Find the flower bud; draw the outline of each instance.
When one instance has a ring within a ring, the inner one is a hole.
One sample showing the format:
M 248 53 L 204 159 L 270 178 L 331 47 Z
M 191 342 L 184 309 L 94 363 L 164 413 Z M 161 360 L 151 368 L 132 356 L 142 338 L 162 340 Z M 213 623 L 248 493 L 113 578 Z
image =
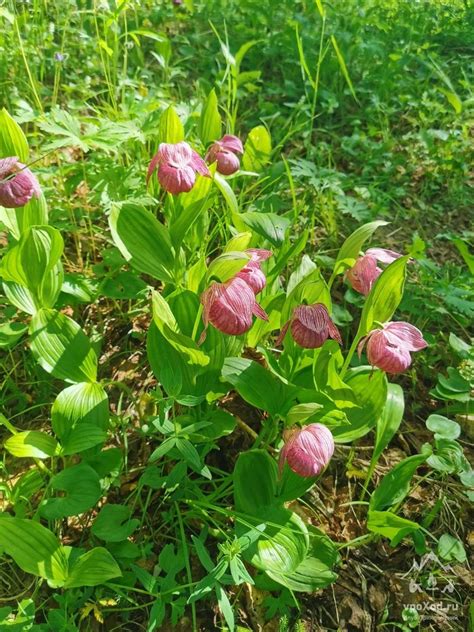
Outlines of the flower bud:
M 251 260 L 237 273 L 236 277 L 243 279 L 252 289 L 256 295 L 263 290 L 266 285 L 266 279 L 265 275 L 261 269 L 261 262 L 272 256 L 272 251 L 261 249 L 249 249 L 244 252 L 251 256 Z
M 161 143 L 157 152 L 151 161 L 147 175 L 147 182 L 157 168 L 157 176 L 161 186 L 167 191 L 175 195 L 184 192 L 188 192 L 193 188 L 196 178 L 196 173 L 209 177 L 210 173 L 203 159 L 185 141 L 173 144 L 167 143 Z
M 314 423 L 301 428 L 292 428 L 286 431 L 285 444 L 280 453 L 279 462 L 279 468 L 281 473 L 286 462 L 294 472 L 303 477 L 311 477 L 319 475 L 327 466 L 334 452 L 334 440 L 331 431 L 325 426 L 318 423 Z
M 243 147 L 242 143 L 238 137 L 231 135 L 224 135 L 220 141 L 215 141 L 209 149 L 206 156 L 206 160 L 210 163 L 217 162 L 217 171 L 224 175 L 231 175 L 239 170 L 240 166 L 240 161 L 237 154 L 243 154 Z
M 39 183 L 34 175 L 25 165 L 18 161 L 17 156 L 0 159 L 0 205 L 9 208 L 15 208 L 24 206 L 34 196 L 38 198 L 41 192 Z
M 354 290 L 366 296 L 370 293 L 373 285 L 382 272 L 382 269 L 378 267 L 377 262 L 389 264 L 401 256 L 400 254 L 393 251 L 380 248 L 371 248 L 362 256 L 357 259 L 353 267 L 347 271 L 346 276 L 347 279 Z
M 420 350 L 428 346 L 421 333 L 417 328 L 410 324 L 405 322 L 391 322 L 383 325 L 382 329 L 373 330 L 365 337 L 360 342 L 358 348 L 359 358 L 365 345 L 367 344 L 367 357 L 370 364 L 388 373 L 394 374 L 403 372 L 409 367 L 412 361 L 411 352 Z
M 304 348 L 320 348 L 328 338 L 332 338 L 342 345 L 342 340 L 339 332 L 332 320 L 327 309 L 323 304 L 316 303 L 310 306 L 304 305 L 300 305 L 294 309 L 292 317 L 284 326 L 276 343 L 277 347 L 283 340 L 289 327 L 291 326 L 291 333 L 294 340 L 297 344 Z
M 200 300 L 203 305 L 203 319 L 205 327 L 200 343 L 205 340 L 205 333 L 209 323 L 222 332 L 231 335 L 240 335 L 249 330 L 252 325 L 252 315 L 264 320 L 268 320 L 268 316 L 257 302 L 253 291 L 243 279 L 235 277 L 224 283 L 213 283 L 203 293 Z

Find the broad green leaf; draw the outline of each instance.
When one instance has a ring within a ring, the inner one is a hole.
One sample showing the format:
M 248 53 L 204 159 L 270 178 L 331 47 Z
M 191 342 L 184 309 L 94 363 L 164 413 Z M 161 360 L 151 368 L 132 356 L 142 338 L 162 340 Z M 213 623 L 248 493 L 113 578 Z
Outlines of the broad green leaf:
M 183 141 L 185 136 L 183 125 L 174 107 L 170 105 L 163 113 L 160 119 L 158 132 L 160 143 L 177 143 Z
M 51 436 L 39 431 L 22 431 L 8 438 L 5 442 L 5 447 L 14 457 L 27 457 L 43 459 L 53 456 L 57 453 L 58 447 L 57 441 Z
M 370 509 L 368 513 L 367 528 L 373 532 L 382 535 L 391 540 L 392 547 L 399 543 L 402 538 L 411 533 L 420 529 L 420 525 L 414 522 L 399 516 L 389 511 L 381 511 Z
M 111 579 L 122 575 L 121 571 L 117 563 L 109 552 L 104 548 L 100 547 L 96 547 L 80 556 L 72 562 L 67 579 L 64 585 L 65 588 L 72 588 L 84 586 L 94 586 L 102 584 Z
M 426 425 L 428 429 L 435 433 L 434 436 L 436 440 L 441 439 L 455 440 L 460 436 L 461 430 L 460 425 L 456 422 L 449 419 L 441 415 L 434 414 L 429 416 L 426 422 Z
M 30 227 L 44 225 L 48 224 L 48 213 L 46 201 L 42 193 L 38 198 L 33 196 L 27 204 L 22 207 L 16 208 L 5 208 L 0 206 L 0 222 L 3 222 L 14 238 L 18 241 L 23 233 Z
M 387 224 L 387 222 L 379 220 L 365 224 L 352 233 L 345 241 L 339 251 L 334 268 L 333 276 L 342 272 L 347 268 L 352 267 L 359 255 L 363 245 L 372 235 L 376 229 Z
M 304 230 L 298 238 L 293 242 L 287 242 L 279 253 L 277 262 L 270 270 L 267 276 L 269 282 L 276 278 L 290 261 L 295 260 L 304 249 L 307 243 L 309 235 L 309 230 Z
M 131 519 L 131 507 L 122 505 L 108 503 L 101 509 L 92 526 L 92 533 L 98 538 L 107 542 L 119 542 L 126 539 L 130 536 L 140 523 L 138 519 Z
M 244 232 L 236 235 L 228 241 L 224 248 L 224 252 L 229 252 L 236 251 L 240 252 L 244 251 L 250 247 L 252 236 L 251 232 Z
M 234 494 L 236 510 L 251 515 L 258 515 L 262 509 L 275 503 L 275 499 L 278 476 L 277 464 L 266 451 L 255 449 L 240 454 L 235 465 L 233 476 L 234 488 Z M 258 480 L 258 486 L 254 482 Z
M 315 484 L 317 477 L 302 477 L 297 474 L 285 463 L 279 480 L 277 496 L 278 500 L 282 503 L 291 501 L 301 497 L 305 493 Z
M 465 563 L 467 558 L 465 549 L 461 540 L 446 533 L 439 538 L 437 549 L 438 554 L 443 560 L 458 562 L 462 564 Z
M 207 99 L 202 109 L 199 123 L 198 132 L 201 140 L 204 145 L 207 145 L 213 141 L 217 140 L 221 137 L 222 123 L 218 108 L 218 101 L 214 88 L 209 94 Z
M 230 357 L 225 360 L 222 371 L 223 378 L 231 384 L 247 402 L 256 407 L 266 411 L 273 416 L 278 415 L 284 417 L 292 403 L 296 392 L 296 388 L 287 384 L 256 362 L 249 359 Z
M 403 389 L 397 384 L 388 384 L 387 399 L 384 407 L 382 413 L 377 420 L 376 427 L 376 438 L 374 450 L 372 458 L 372 462 L 377 462 L 384 449 L 387 447 L 397 431 L 403 419 L 404 407 L 404 400 Z
M 339 375 L 340 370 L 343 364 L 343 357 L 338 343 L 333 340 L 326 340 L 323 346 L 315 351 L 313 362 L 313 380 L 316 390 L 330 398 L 336 405 L 337 409 L 342 409 L 353 408 L 358 406 L 355 395 L 350 386 L 341 379 Z
M 224 282 L 234 277 L 250 260 L 250 256 L 241 251 L 229 251 L 223 253 L 212 260 L 208 268 L 207 275 L 208 279 L 215 278 L 222 282 Z
M 53 404 L 51 412 L 53 430 L 60 440 L 62 447 L 61 453 L 65 455 L 79 453 L 105 441 L 109 418 L 108 397 L 101 385 L 93 382 L 82 382 L 68 387 L 60 392 Z
M 240 215 L 238 202 L 234 192 L 228 181 L 216 171 L 214 174 L 214 181 L 217 187 L 223 196 L 230 211 L 231 222 L 238 231 L 245 231 L 247 227 L 243 220 L 242 216 Z
M 373 371 L 372 367 L 363 366 L 348 371 L 345 376 L 344 381 L 352 390 L 356 407 L 343 409 L 350 424 L 344 424 L 339 427 L 333 427 L 332 431 L 336 441 L 341 443 L 350 442 L 367 434 L 376 424 L 383 411 L 387 397 L 387 380 L 384 372 L 377 370 Z
M 285 240 L 285 234 L 291 222 L 288 218 L 277 215 L 274 213 L 252 212 L 247 212 L 239 216 L 244 223 L 255 232 L 269 241 L 274 247 L 280 247 Z
M 53 308 L 60 294 L 64 279 L 64 273 L 61 261 L 59 261 L 44 277 L 37 291 L 37 300 L 40 306 L 46 308 Z
M 257 568 L 267 572 L 290 573 L 296 570 L 306 557 L 309 546 L 309 534 L 306 526 L 298 515 L 283 507 L 264 508 L 258 515 L 253 518 L 253 522 L 257 524 L 265 523 L 266 528 L 261 537 L 244 551 L 244 557 Z M 247 517 L 246 521 L 251 522 Z
M 308 554 L 293 572 L 289 573 L 284 573 L 273 571 L 267 571 L 269 577 L 291 590 L 302 592 L 313 592 L 319 589 L 324 588 L 337 580 L 337 574 L 332 570 L 339 558 L 336 547 L 329 537 L 313 527 L 309 528 L 310 542 L 310 546 Z
M 413 456 L 408 457 L 399 463 L 387 474 L 383 478 L 371 497 L 369 505 L 370 510 L 375 510 L 379 511 L 390 508 L 402 501 L 408 495 L 411 480 L 417 468 L 427 461 L 429 454 L 418 454 Z
M 190 440 L 194 443 L 213 441 L 221 437 L 226 436 L 232 433 L 236 426 L 236 420 L 234 416 L 220 409 L 211 409 L 210 412 L 205 415 L 204 420 L 209 422 L 209 425 L 192 432 L 189 436 Z
M 245 170 L 250 171 L 261 172 L 270 161 L 272 146 L 270 134 L 265 126 L 261 125 L 254 128 L 250 131 L 244 146 L 244 153 L 242 161 Z
M 31 292 L 36 293 L 45 278 L 53 269 L 59 261 L 64 245 L 60 232 L 49 226 L 35 226 L 26 230 L 21 237 L 17 245 L 10 249 L 5 256 L 2 263 L 2 274 L 5 280 L 20 284 L 28 288 Z
M 27 288 L 17 283 L 3 281 L 3 289 L 7 298 L 10 303 L 19 309 L 31 315 L 34 315 L 40 307 L 38 301 Z
M 315 269 L 305 276 L 293 287 L 286 300 L 282 309 L 281 322 L 282 327 L 291 317 L 294 309 L 297 305 L 305 304 L 310 305 L 316 303 L 321 303 L 326 306 L 329 312 L 331 312 L 331 298 L 329 289 L 319 269 Z
M 152 304 L 153 318 L 154 322 L 161 333 L 171 346 L 184 356 L 189 364 L 193 364 L 201 366 L 206 366 L 209 362 L 209 357 L 198 347 L 197 343 L 187 336 L 181 333 L 175 318 L 167 302 L 159 292 L 153 291 L 152 296 Z
M 15 120 L 10 115 L 6 109 L 0 110 L 0 158 L 17 156 L 22 163 L 28 163 L 29 151 L 28 144 L 24 132 Z
M 370 293 L 367 298 L 362 311 L 358 334 L 361 337 L 367 334 L 373 327 L 376 322 L 384 323 L 390 320 L 402 299 L 406 275 L 406 266 L 409 260 L 409 256 L 404 256 L 391 263 L 382 273 L 376 281 Z
M 33 318 L 30 325 L 31 347 L 33 354 L 40 365 L 48 372 L 56 377 L 72 383 L 85 381 L 92 382 L 96 380 L 97 372 L 97 358 L 95 352 L 91 346 L 89 339 L 76 322 L 67 316 L 54 310 L 46 309 L 40 309 Z
M 195 184 L 189 192 L 180 194 L 175 200 L 175 208 L 169 229 L 171 239 L 175 248 L 178 249 L 186 235 L 193 225 L 210 206 L 214 197 L 211 194 L 213 181 L 211 177 L 200 176 L 198 173 Z M 211 165 L 211 174 L 214 169 Z
M 50 486 L 51 490 L 63 493 L 55 497 L 48 498 L 41 504 L 41 515 L 50 520 L 81 514 L 94 506 L 102 495 L 102 490 L 99 477 L 95 470 L 87 464 L 80 464 L 71 466 L 63 470 L 54 476 L 50 482 Z
M 28 325 L 18 322 L 6 322 L 0 326 L 0 348 L 8 349 L 13 347 L 21 339 L 28 329 Z
M 228 597 L 223 588 L 219 583 L 216 583 L 215 588 L 216 596 L 219 607 L 223 615 L 227 625 L 230 632 L 233 632 L 235 628 L 235 619 L 233 610 L 230 602 Z
M 65 551 L 56 537 L 51 531 L 38 523 L 31 520 L 16 518 L 0 514 L 0 546 L 15 562 L 23 571 L 46 579 L 57 587 L 63 585 L 67 577 L 68 562 Z
M 154 216 L 151 212 L 136 204 L 127 203 L 120 206 L 114 206 L 109 217 L 109 222 L 113 239 L 125 259 L 136 269 L 140 272 L 148 274 L 161 281 L 169 282 L 173 280 L 173 272 L 175 264 L 175 259 L 168 231 Z

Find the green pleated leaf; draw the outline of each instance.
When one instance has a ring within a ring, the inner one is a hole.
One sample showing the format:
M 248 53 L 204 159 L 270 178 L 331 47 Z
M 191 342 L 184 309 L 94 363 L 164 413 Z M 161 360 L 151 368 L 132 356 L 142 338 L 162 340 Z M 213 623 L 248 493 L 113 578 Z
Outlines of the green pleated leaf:
M 250 131 L 244 146 L 243 164 L 244 170 L 258 172 L 263 170 L 270 160 L 272 148 L 271 137 L 265 126 L 261 125 L 254 128 Z
M 222 377 L 233 385 L 242 397 L 249 403 L 274 415 L 284 416 L 292 403 L 296 390 L 293 386 L 287 384 L 256 362 L 245 358 L 231 358 L 225 360 L 222 370 Z
M 409 260 L 409 256 L 404 256 L 391 263 L 382 273 L 378 278 L 366 300 L 363 308 L 358 332 L 358 336 L 361 337 L 368 333 L 373 327 L 376 322 L 384 323 L 390 320 L 402 299 L 406 275 L 406 266 Z
M 279 501 L 282 503 L 291 501 L 301 497 L 305 493 L 315 484 L 317 477 L 303 477 L 296 474 L 285 462 L 279 482 L 277 496 Z
M 272 505 L 275 501 L 278 477 L 278 471 L 276 463 L 265 450 L 250 450 L 239 455 L 233 473 L 235 504 L 236 510 L 251 515 L 257 515 L 264 507 Z M 258 480 L 258 486 L 254 482 Z
M 347 372 L 344 379 L 345 383 L 351 388 L 356 406 L 344 409 L 349 423 L 331 429 L 336 441 L 341 443 L 350 442 L 365 435 L 375 426 L 383 411 L 387 398 L 387 381 L 385 373 L 378 370 L 374 370 L 370 367 L 358 367 Z
M 372 235 L 376 229 L 387 224 L 389 222 L 381 221 L 375 221 L 363 225 L 353 232 L 344 242 L 340 249 L 336 259 L 333 275 L 343 272 L 346 269 L 353 266 L 356 260 L 359 256 L 363 245 Z
M 5 447 L 13 456 L 20 457 L 27 457 L 43 459 L 49 458 L 57 453 L 58 447 L 57 441 L 51 436 L 39 431 L 23 431 L 9 437 L 5 442 Z
M 53 269 L 59 261 L 64 245 L 60 232 L 49 226 L 35 226 L 28 229 L 22 234 L 18 244 L 9 250 L 2 261 L 2 274 L 4 279 L 27 287 L 31 292 L 36 293 L 45 278 Z
M 67 468 L 54 476 L 50 482 L 50 489 L 56 492 L 61 492 L 61 495 L 46 499 L 41 506 L 41 515 L 50 520 L 81 514 L 94 506 L 102 495 L 102 491 L 98 474 L 93 468 L 85 464 L 78 464 Z
M 367 527 L 369 531 L 382 535 L 391 540 L 392 547 L 400 542 L 402 538 L 420 529 L 420 525 L 414 522 L 397 515 L 389 511 L 379 511 L 370 509 L 368 513 Z
M 84 586 L 94 586 L 102 584 L 111 579 L 122 575 L 121 571 L 117 563 L 109 552 L 104 548 L 100 547 L 96 547 L 74 560 L 70 567 L 68 576 L 64 586 L 66 588 L 72 588 Z
M 108 398 L 102 386 L 93 382 L 86 382 L 72 385 L 59 393 L 52 407 L 52 426 L 55 433 L 61 441 L 62 448 L 61 452 L 65 455 L 79 453 L 105 441 L 109 418 Z
M 4 107 L 0 112 L 0 158 L 17 156 L 22 163 L 27 163 L 29 154 L 29 149 L 25 134 L 19 125 L 10 115 Z
M 310 305 L 316 303 L 320 303 L 326 306 L 331 313 L 331 298 L 329 289 L 319 269 L 314 269 L 294 285 L 284 303 L 281 313 L 281 324 L 282 326 L 291 318 L 294 308 L 302 304 L 306 304 Z
M 42 307 L 47 308 L 53 308 L 60 294 L 64 279 L 63 267 L 60 260 L 44 277 L 36 292 L 38 304 Z
M 371 497 L 369 507 L 372 510 L 382 510 L 390 508 L 399 503 L 405 498 L 409 490 L 411 480 L 417 468 L 425 462 L 430 454 L 426 453 L 412 456 L 405 459 L 399 463 L 389 472 L 383 478 Z
M 19 309 L 31 315 L 34 315 L 40 307 L 39 300 L 25 287 L 17 283 L 3 281 L 3 289 L 7 298 L 10 303 Z
M 0 514 L 0 548 L 8 554 L 23 571 L 44 578 L 58 586 L 63 585 L 67 575 L 68 562 L 65 551 L 56 537 L 51 531 L 38 523 L 30 520 L 11 517 Z
M 229 252 L 225 252 L 213 259 L 208 268 L 207 277 L 209 279 L 214 278 L 221 282 L 224 282 L 234 277 L 248 262 L 251 257 L 244 252 L 234 251 Z
M 162 281 L 171 282 L 175 263 L 175 259 L 168 231 L 154 216 L 151 212 L 136 204 L 128 203 L 119 207 L 114 205 L 109 220 L 113 240 L 126 260 L 137 270 Z
M 16 240 L 19 240 L 22 234 L 30 227 L 44 225 L 48 224 L 48 213 L 46 201 L 42 193 L 37 199 L 34 195 L 25 206 L 18 208 L 5 208 L 0 206 L 0 221 L 3 222 L 9 231 Z
M 333 569 L 339 558 L 336 547 L 330 538 L 315 528 L 310 528 L 309 532 L 310 536 L 310 546 L 308 554 L 292 573 L 283 573 L 268 569 L 267 573 L 271 578 L 291 590 L 302 592 L 312 592 L 325 587 L 337 580 L 337 574 Z
M 377 420 L 376 429 L 376 440 L 372 458 L 372 462 L 376 462 L 379 458 L 383 451 L 388 445 L 397 431 L 403 418 L 404 408 L 404 400 L 403 389 L 397 384 L 388 384 L 387 399 L 382 413 Z
M 278 215 L 274 213 L 252 212 L 247 212 L 239 216 L 244 223 L 255 232 L 269 241 L 274 247 L 280 247 L 283 243 L 285 239 L 285 234 L 291 223 L 289 219 Z
M 253 518 L 255 524 L 265 523 L 266 529 L 260 538 L 245 550 L 244 556 L 253 566 L 267 572 L 288 573 L 294 572 L 306 557 L 309 546 L 309 535 L 306 526 L 298 515 L 282 507 L 274 507 L 263 511 L 260 515 Z
M 216 171 L 214 174 L 214 181 L 217 187 L 223 196 L 230 211 L 231 219 L 232 223 L 240 232 L 245 231 L 247 227 L 245 223 L 243 222 L 242 217 L 239 212 L 239 206 L 237 198 L 232 188 L 226 179 Z
M 89 339 L 76 322 L 62 313 L 49 309 L 40 309 L 33 318 L 30 325 L 31 347 L 33 354 L 40 365 L 48 372 L 56 377 L 69 382 L 92 382 L 96 380 L 97 372 L 97 358 L 95 352 L 92 348 Z
M 213 198 L 211 194 L 213 181 L 211 177 L 202 176 L 197 174 L 196 181 L 191 191 L 182 193 L 175 199 L 175 207 L 172 219 L 170 221 L 169 230 L 172 242 L 175 248 L 178 249 L 186 235 L 195 223 L 201 216 L 211 205 Z M 216 169 L 211 165 L 210 169 L 211 173 Z
M 0 348 L 8 349 L 14 347 L 19 340 L 21 339 L 28 329 L 28 325 L 18 322 L 6 322 L 0 326 Z
M 185 135 L 183 125 L 174 107 L 170 105 L 163 113 L 160 118 L 158 131 L 160 143 L 177 143 L 184 140 Z
M 222 129 L 222 123 L 218 108 L 218 101 L 214 88 L 209 94 L 201 112 L 198 129 L 199 136 L 203 144 L 206 145 L 220 138 Z
M 181 333 L 175 318 L 167 302 L 159 292 L 154 291 L 152 295 L 152 304 L 153 318 L 154 322 L 162 334 L 173 348 L 185 357 L 187 363 L 202 366 L 209 364 L 209 358 L 190 337 Z

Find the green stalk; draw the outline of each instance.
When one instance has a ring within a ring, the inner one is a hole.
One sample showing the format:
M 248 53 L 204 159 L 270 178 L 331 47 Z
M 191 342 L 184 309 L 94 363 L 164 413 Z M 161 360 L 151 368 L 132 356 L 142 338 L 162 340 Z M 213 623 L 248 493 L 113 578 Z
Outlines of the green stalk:
M 21 54 L 25 67 L 33 94 L 36 104 L 38 108 L 43 115 L 44 112 L 43 107 L 36 88 L 35 81 L 31 72 L 25 52 L 20 32 L 18 25 L 18 18 L 16 15 L 14 20 L 15 30 L 17 37 Z

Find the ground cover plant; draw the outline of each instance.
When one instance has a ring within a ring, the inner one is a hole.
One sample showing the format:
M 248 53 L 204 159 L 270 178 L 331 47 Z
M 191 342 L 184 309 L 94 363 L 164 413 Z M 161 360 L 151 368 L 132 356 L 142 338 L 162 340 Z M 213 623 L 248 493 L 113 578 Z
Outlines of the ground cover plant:
M 468 3 L 387 1 L 354 3 L 244 1 L 64 2 L 6 2 L 0 5 L 0 120 L 1 434 L 3 446 L 0 527 L 0 629 L 49 631 L 98 630 L 461 630 L 469 627 L 469 564 L 474 353 L 471 324 L 474 311 L 472 228 L 473 13 Z

